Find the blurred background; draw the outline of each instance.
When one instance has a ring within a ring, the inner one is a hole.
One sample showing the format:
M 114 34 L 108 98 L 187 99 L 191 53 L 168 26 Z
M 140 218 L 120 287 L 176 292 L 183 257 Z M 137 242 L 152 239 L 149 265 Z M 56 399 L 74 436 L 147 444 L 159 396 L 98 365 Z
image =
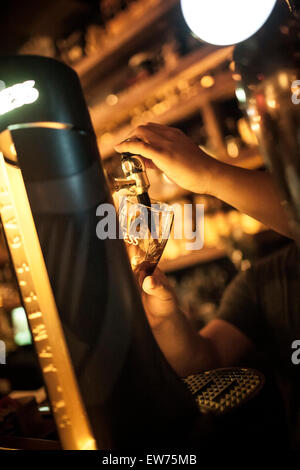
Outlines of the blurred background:
M 235 93 L 235 77 L 232 59 L 232 47 L 219 48 L 202 43 L 190 31 L 183 19 L 179 0 L 27 0 L 12 0 L 1 4 L 0 54 L 38 54 L 58 59 L 73 67 L 80 78 L 91 115 L 105 169 L 109 176 L 121 176 L 120 160 L 112 149 L 135 127 L 150 121 L 177 127 L 187 133 L 198 145 L 205 146 L 216 158 L 234 165 L 264 171 L 255 136 L 239 109 Z M 180 188 L 161 173 L 149 169 L 152 199 L 174 204 L 205 204 L 204 246 L 200 251 L 186 252 L 186 240 L 170 239 L 160 265 L 167 273 L 177 292 L 184 309 L 196 327 L 200 327 L 214 316 L 221 296 L 226 286 L 238 271 L 247 269 L 253 261 L 285 244 L 287 240 L 248 217 L 212 197 L 196 195 Z M 2 233 L 0 239 L 0 338 L 6 342 L 10 368 L 14 369 L 14 358 L 18 350 L 30 350 L 31 338 L 27 327 L 25 314 L 20 303 Z M 5 368 L 6 377 L 0 380 L 0 394 L 12 388 L 33 387 L 43 383 L 36 374 L 20 383 L 12 383 L 17 374 L 6 375 L 9 369 Z M 197 225 L 191 214 L 191 224 Z M 23 353 L 23 362 L 27 360 Z

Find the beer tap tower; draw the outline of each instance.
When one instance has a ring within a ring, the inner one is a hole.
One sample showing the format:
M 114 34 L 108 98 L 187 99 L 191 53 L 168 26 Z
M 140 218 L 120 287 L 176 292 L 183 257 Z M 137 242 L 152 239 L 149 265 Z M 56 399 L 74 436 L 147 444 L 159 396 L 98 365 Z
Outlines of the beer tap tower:
M 121 448 L 184 444 L 199 415 L 196 405 L 183 383 L 169 367 L 154 339 L 147 322 L 122 240 L 114 239 L 99 240 L 96 235 L 96 208 L 103 203 L 113 203 L 104 175 L 93 129 L 78 78 L 68 66 L 51 59 L 35 56 L 1 57 L 0 66 L 2 88 L 0 92 L 0 213 L 7 243 L 54 416 L 62 447 L 66 449 L 94 449 Z

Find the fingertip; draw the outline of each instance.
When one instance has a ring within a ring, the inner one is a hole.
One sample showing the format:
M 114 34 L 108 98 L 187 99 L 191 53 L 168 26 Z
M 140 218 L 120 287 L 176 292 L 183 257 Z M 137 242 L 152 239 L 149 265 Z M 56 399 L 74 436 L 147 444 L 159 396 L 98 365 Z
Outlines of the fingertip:
M 143 289 L 146 291 L 150 291 L 154 289 L 155 287 L 155 280 L 153 276 L 148 276 L 144 279 L 143 284 Z

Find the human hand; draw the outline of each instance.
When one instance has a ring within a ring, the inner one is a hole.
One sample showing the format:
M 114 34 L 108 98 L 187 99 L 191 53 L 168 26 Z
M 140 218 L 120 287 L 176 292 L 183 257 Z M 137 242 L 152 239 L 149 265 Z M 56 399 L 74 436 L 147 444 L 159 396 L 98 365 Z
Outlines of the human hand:
M 152 276 L 145 277 L 142 283 L 142 299 L 145 311 L 151 328 L 154 329 L 158 327 L 174 315 L 179 309 L 177 298 L 166 277 L 157 267 Z
M 151 168 L 157 168 L 164 172 L 169 178 L 185 189 L 202 194 L 210 194 L 213 171 L 217 163 L 215 159 L 211 157 L 202 150 L 185 135 L 181 130 L 159 124 L 149 123 L 149 124 L 137 127 L 129 136 L 130 137 L 115 147 L 115 150 L 120 153 L 130 153 L 140 155 L 144 158 L 146 167 Z

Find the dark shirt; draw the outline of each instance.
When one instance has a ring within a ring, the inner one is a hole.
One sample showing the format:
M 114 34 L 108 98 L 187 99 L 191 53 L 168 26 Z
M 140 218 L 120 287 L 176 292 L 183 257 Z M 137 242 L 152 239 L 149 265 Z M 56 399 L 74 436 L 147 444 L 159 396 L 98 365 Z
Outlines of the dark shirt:
M 295 434 L 299 435 L 296 439 L 300 442 L 300 365 L 293 364 L 292 355 L 295 351 L 292 347 L 292 343 L 296 340 L 300 340 L 300 251 L 295 244 L 291 243 L 285 248 L 253 265 L 250 269 L 238 275 L 225 291 L 218 313 L 218 317 L 231 323 L 244 333 L 265 356 L 281 378 L 282 383 L 290 387 L 289 400 L 289 412 Z

